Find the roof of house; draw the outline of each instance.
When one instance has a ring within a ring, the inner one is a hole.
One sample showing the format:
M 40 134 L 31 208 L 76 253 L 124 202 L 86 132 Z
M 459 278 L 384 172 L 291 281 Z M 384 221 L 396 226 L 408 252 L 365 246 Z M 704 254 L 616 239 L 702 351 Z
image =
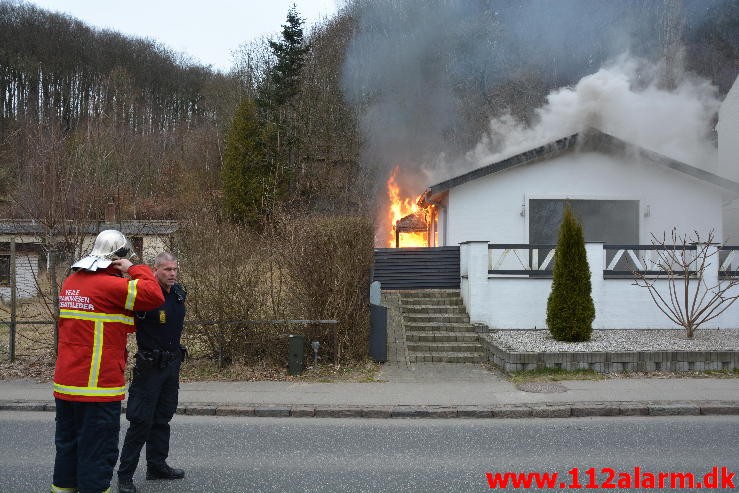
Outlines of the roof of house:
M 96 235 L 101 231 L 108 229 L 116 229 L 127 235 L 140 236 L 140 235 L 151 236 L 170 235 L 179 229 L 179 222 L 170 220 L 126 220 L 114 223 L 98 222 L 91 222 L 81 225 L 69 224 L 67 231 L 71 230 L 92 235 Z M 37 221 L 31 220 L 18 220 L 6 219 L 0 221 L 0 235 L 38 235 L 46 233 L 46 227 Z M 64 228 L 59 225 L 55 228 L 57 234 L 61 234 Z
M 739 195 L 739 183 L 652 151 L 627 142 L 594 128 L 590 128 L 584 132 L 571 135 L 548 143 L 486 166 L 471 171 L 430 186 L 423 196 L 423 200 L 432 200 L 435 196 L 457 186 L 486 176 L 504 171 L 518 166 L 530 164 L 554 157 L 572 150 L 609 152 L 614 153 L 628 150 L 637 154 L 652 163 L 672 169 Z

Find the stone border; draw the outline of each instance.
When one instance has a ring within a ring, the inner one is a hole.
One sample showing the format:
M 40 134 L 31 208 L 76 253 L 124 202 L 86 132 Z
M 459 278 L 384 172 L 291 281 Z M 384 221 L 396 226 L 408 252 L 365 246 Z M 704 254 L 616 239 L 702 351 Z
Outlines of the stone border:
M 508 372 L 531 370 L 546 368 L 569 370 L 589 369 L 601 373 L 606 373 L 630 371 L 637 372 L 664 371 L 679 372 L 717 370 L 731 371 L 739 367 L 739 351 L 637 351 L 615 352 L 531 352 L 509 351 L 498 346 L 487 338 L 481 337 L 489 361 Z
M 177 414 L 197 416 L 269 417 L 357 418 L 396 419 L 507 419 L 538 418 L 663 416 L 739 415 L 739 401 L 656 401 L 652 402 L 591 402 L 569 403 L 483 406 L 413 406 L 409 405 L 367 406 L 281 405 L 250 404 L 240 405 L 191 404 L 179 405 Z M 44 411 L 53 412 L 56 408 L 54 402 L 26 401 L 0 401 L 0 411 Z

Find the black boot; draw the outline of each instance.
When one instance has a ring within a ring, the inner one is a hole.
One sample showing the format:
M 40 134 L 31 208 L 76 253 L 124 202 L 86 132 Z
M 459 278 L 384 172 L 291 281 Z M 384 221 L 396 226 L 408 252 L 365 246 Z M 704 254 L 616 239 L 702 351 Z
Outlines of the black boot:
M 185 474 L 184 470 L 171 467 L 165 463 L 164 465 L 159 466 L 147 465 L 146 480 L 154 480 L 163 479 L 165 480 L 180 479 L 184 478 Z
M 136 493 L 137 490 L 131 478 L 127 480 L 119 478 L 118 481 L 118 493 Z

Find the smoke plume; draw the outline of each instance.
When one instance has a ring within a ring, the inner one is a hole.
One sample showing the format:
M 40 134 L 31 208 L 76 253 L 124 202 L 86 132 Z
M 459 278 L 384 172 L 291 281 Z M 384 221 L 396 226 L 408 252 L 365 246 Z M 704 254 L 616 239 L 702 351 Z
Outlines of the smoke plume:
M 624 55 L 593 74 L 584 77 L 574 86 L 554 90 L 547 97 L 546 104 L 535 110 L 535 124 L 527 126 L 508 115 L 492 119 L 487 133 L 475 148 L 465 156 L 466 164 L 456 163 L 457 167 L 472 168 L 479 167 L 568 135 L 593 127 L 627 141 L 676 159 L 712 171 L 716 165 L 716 152 L 710 134 L 720 103 L 715 86 L 708 81 L 686 73 L 675 72 L 679 76 L 676 87 L 669 90 L 661 87 L 659 75 L 664 72 L 661 65 Z

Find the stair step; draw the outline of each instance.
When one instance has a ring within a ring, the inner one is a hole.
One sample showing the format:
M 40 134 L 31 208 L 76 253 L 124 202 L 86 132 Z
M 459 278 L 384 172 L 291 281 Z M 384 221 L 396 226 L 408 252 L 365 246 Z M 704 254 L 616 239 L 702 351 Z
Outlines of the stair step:
M 466 315 L 466 308 L 462 305 L 441 305 L 437 306 L 431 305 L 403 305 L 402 310 L 403 314 L 409 314 L 413 313 L 418 314 L 427 314 Z
M 465 314 L 454 315 L 442 314 L 423 314 L 405 313 L 402 315 L 404 324 L 411 323 L 420 323 L 424 322 L 429 323 L 429 322 L 436 323 L 469 323 L 469 317 Z
M 451 298 L 420 298 L 401 299 L 401 306 L 427 305 L 434 306 L 464 306 L 461 297 Z
M 408 298 L 426 297 L 429 298 L 459 297 L 461 292 L 457 289 L 423 289 L 419 290 L 403 290 L 399 292 L 401 299 Z
M 402 321 L 406 336 L 407 359 L 413 363 L 432 362 L 447 363 L 473 363 L 485 361 L 485 351 L 479 340 L 478 326 L 471 324 L 459 290 L 416 290 L 412 291 L 402 291 L 399 295 Z
M 408 360 L 412 363 L 436 362 L 443 363 L 479 363 L 485 361 L 485 354 L 474 352 L 472 353 L 408 353 Z
M 468 323 L 431 322 L 407 322 L 403 324 L 407 333 L 414 332 L 446 332 L 469 333 L 473 333 L 477 332 L 477 328 L 475 325 Z
M 475 341 L 476 342 L 407 342 L 407 348 L 409 352 L 426 352 L 434 354 L 449 353 L 464 353 L 483 352 L 483 347 L 479 342 Z
M 406 340 L 413 343 L 426 342 L 479 342 L 479 336 L 474 332 L 439 331 L 414 331 L 406 333 Z

